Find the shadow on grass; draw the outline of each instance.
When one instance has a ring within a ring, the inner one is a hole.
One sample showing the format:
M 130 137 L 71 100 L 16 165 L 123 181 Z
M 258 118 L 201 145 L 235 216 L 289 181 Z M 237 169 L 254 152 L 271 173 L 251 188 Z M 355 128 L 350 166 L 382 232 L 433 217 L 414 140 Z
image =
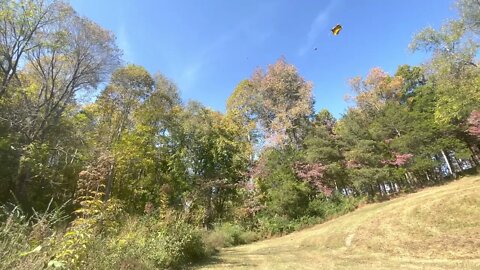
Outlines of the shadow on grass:
M 237 250 L 227 250 L 223 249 L 221 253 L 219 252 L 212 256 L 199 261 L 192 265 L 187 269 L 210 268 L 214 268 L 219 266 L 224 267 L 234 267 L 232 268 L 241 267 L 246 267 L 250 268 L 258 266 L 250 261 L 248 262 L 242 262 L 234 260 L 226 260 L 221 258 L 228 254 L 231 257 L 235 256 L 240 258 L 248 253 L 246 252 L 241 252 Z
M 405 188 L 401 191 L 387 195 L 377 195 L 372 198 L 368 198 L 368 203 L 367 204 L 384 202 L 392 200 L 406 195 L 420 192 L 427 188 L 442 186 L 446 185 L 466 177 L 480 175 L 480 168 L 475 167 L 461 172 L 457 172 L 457 177 L 455 178 L 451 176 L 447 176 L 442 179 L 436 180 L 435 182 L 431 182 L 417 183 L 417 186 Z

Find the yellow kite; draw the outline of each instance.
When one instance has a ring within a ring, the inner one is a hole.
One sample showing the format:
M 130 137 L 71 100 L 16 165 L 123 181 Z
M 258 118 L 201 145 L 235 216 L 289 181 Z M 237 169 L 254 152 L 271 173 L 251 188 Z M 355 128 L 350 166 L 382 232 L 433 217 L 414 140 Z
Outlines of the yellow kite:
M 342 29 L 342 26 L 339 24 L 338 24 L 330 30 L 332 31 L 332 32 L 335 36 L 339 34 Z

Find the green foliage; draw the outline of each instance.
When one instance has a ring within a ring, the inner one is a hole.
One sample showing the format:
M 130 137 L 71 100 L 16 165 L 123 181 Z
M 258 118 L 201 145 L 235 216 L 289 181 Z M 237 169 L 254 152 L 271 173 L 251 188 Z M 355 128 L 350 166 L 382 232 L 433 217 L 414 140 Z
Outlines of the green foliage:
M 2 259 L 0 263 L 0 269 L 39 269 L 47 265 L 49 259 L 53 254 L 57 246 L 57 234 L 58 227 L 63 225 L 66 219 L 65 210 L 66 204 L 56 207 L 52 206 L 52 199 L 46 210 L 42 212 L 33 211 L 33 215 L 29 217 L 17 206 L 11 205 L 1 205 L 0 210 L 0 255 Z
M 157 237 L 161 239 L 159 242 L 164 251 L 164 253 L 154 259 L 158 267 L 175 268 L 181 265 L 201 259 L 204 255 L 204 248 L 201 236 L 198 230 L 194 227 L 182 221 L 176 221 L 166 225 L 165 229 L 159 232 Z
M 281 235 L 289 233 L 295 230 L 296 223 L 287 217 L 283 216 L 266 216 L 264 217 L 259 217 L 258 219 L 259 233 L 264 237 L 270 237 L 276 235 Z
M 292 219 L 285 216 L 281 216 L 277 215 L 273 216 L 266 214 L 261 215 L 258 219 L 258 225 L 257 232 L 263 237 L 270 237 L 276 235 L 282 235 L 313 225 L 320 223 L 355 210 L 359 204 L 363 201 L 363 198 L 359 198 L 347 197 L 338 193 L 334 193 L 334 195 L 330 197 L 319 195 L 311 200 L 307 205 L 305 214 L 299 217 Z
M 224 247 L 230 247 L 238 245 L 246 244 L 250 243 L 259 239 L 257 232 L 246 230 L 242 226 L 228 222 L 220 224 L 216 225 L 213 230 L 204 233 L 203 240 L 205 244 L 206 250 L 208 254 L 212 254 Z
M 8 210 L 6 206 L 2 206 L 1 210 L 2 210 L 0 233 L 0 254 L 2 259 L 1 266 L 2 269 L 6 269 L 11 268 L 18 259 L 18 254 L 22 251 L 27 251 L 30 247 L 28 240 L 28 235 L 30 228 L 28 223 L 28 219 L 21 211 L 18 207 L 13 207 L 13 210 Z
M 123 225 L 119 226 L 120 230 L 118 234 L 105 235 L 101 237 L 96 237 L 91 244 L 82 269 L 181 269 L 185 266 L 204 257 L 206 254 L 200 231 L 193 226 L 188 224 L 180 218 L 179 219 L 165 222 L 159 220 L 154 217 L 146 217 L 142 218 L 131 218 L 126 220 Z
M 257 169 L 259 169 L 257 182 L 260 190 L 263 194 L 263 201 L 265 205 L 264 211 L 274 215 L 286 216 L 287 219 L 299 217 L 303 215 L 305 211 L 305 207 L 308 203 L 309 197 L 313 192 L 307 183 L 300 181 L 295 174 L 293 170 L 293 166 L 297 158 L 294 149 L 281 150 L 273 149 L 269 149 L 263 153 Z
M 96 198 L 82 200 L 82 208 L 75 211 L 79 216 L 72 223 L 58 244 L 59 248 L 53 261 L 60 263 L 70 269 L 82 268 L 86 262 L 86 258 L 91 244 L 101 233 L 106 234 L 118 229 L 118 214 L 121 209 L 117 202 L 111 201 L 104 202 Z
M 77 191 L 75 201 L 80 207 L 74 211 L 75 217 L 58 244 L 59 248 L 54 257 L 51 263 L 58 263 L 65 266 L 70 269 L 82 268 L 85 263 L 85 258 L 89 251 L 89 247 L 95 238 L 103 234 L 110 234 L 116 231 L 122 210 L 121 205 L 116 199 L 109 199 L 105 200 L 105 182 L 109 175 L 112 161 L 110 156 L 106 155 L 101 155 L 98 159 L 96 164 L 89 166 L 86 170 L 81 172 Z

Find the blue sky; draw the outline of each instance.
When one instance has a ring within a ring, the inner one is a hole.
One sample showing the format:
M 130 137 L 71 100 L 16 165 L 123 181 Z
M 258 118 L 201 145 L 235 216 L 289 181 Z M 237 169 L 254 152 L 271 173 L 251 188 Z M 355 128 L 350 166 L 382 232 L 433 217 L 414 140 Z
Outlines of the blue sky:
M 288 62 L 294 64 L 305 79 L 313 82 L 317 109 L 326 108 L 339 117 L 347 105 L 342 98 L 349 92 L 348 79 L 358 75 L 365 76 L 372 67 L 380 67 L 393 74 L 399 64 L 420 64 L 426 59 L 422 53 L 411 54 L 407 47 L 415 33 L 427 26 L 437 27 L 450 18 L 456 18 L 452 0 L 263 0 L 174 0 L 121 0 L 111 1 L 89 0 L 72 0 L 71 4 L 82 15 L 86 16 L 115 33 L 119 47 L 124 51 L 125 62 L 144 66 L 152 73 L 161 72 L 178 85 L 184 100 L 193 99 L 217 110 L 224 111 L 227 98 L 240 81 L 249 77 L 255 69 L 273 63 L 281 56 L 285 56 Z M 329 29 L 337 23 L 343 24 L 343 30 L 339 36 L 331 36 Z

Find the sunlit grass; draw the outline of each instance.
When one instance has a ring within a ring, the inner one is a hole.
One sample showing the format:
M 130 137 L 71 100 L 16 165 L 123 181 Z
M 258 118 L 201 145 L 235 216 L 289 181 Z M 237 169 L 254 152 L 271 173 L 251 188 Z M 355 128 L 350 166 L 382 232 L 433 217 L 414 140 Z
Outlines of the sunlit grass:
M 444 186 L 431 188 L 386 202 L 366 206 L 354 212 L 311 228 L 282 237 L 259 242 L 252 244 L 223 250 L 217 258 L 200 268 L 205 269 L 401 269 L 480 269 L 480 177 L 468 177 Z

